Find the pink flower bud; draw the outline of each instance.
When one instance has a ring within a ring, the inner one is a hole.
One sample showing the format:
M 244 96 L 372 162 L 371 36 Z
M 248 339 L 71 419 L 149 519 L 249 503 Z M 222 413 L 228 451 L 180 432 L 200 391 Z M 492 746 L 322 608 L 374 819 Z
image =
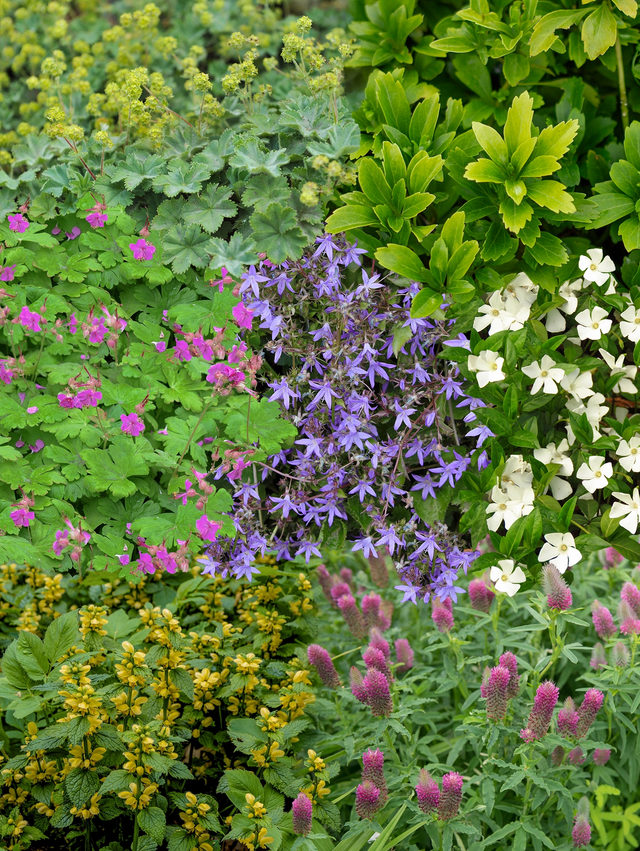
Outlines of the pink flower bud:
M 370 631 L 370 646 L 382 652 L 387 662 L 390 660 L 390 648 L 389 643 L 383 636 L 379 629 L 374 627 Z
M 357 815 L 362 819 L 372 819 L 380 808 L 380 800 L 381 794 L 379 789 L 374 784 L 369 781 L 363 783 L 358 785 L 356 792 L 356 802 L 355 807 Z
M 324 564 L 321 564 L 316 568 L 317 578 L 325 596 L 332 604 L 335 608 L 336 603 L 331 596 L 331 591 L 333 584 L 333 578 Z
M 617 628 L 614 623 L 612 616 L 608 608 L 600 604 L 598 600 L 594 600 L 592 607 L 592 618 L 595 629 L 599 637 L 605 639 L 614 636 L 617 632 Z
M 333 584 L 330 590 L 331 598 L 337 602 L 342 596 L 347 595 L 351 595 L 351 589 L 347 583 L 343 582 L 337 582 Z
M 625 635 L 640 633 L 640 620 L 636 615 L 635 611 L 625 600 L 621 600 L 620 604 L 618 605 L 617 614 L 622 623 L 620 629 L 621 633 Z
M 313 644 L 308 647 L 307 654 L 310 664 L 315 666 L 319 677 L 325 686 L 335 689 L 340 686 L 340 679 L 328 651 L 319 645 Z
M 604 567 L 606 569 L 610 569 L 615 567 L 623 561 L 623 556 L 612 547 L 608 547 L 605 552 Z
M 495 595 L 494 591 L 488 587 L 482 578 L 477 578 L 470 581 L 468 592 L 472 608 L 483 612 L 488 613 Z
M 420 769 L 419 778 L 416 788 L 416 794 L 419 809 L 425 814 L 429 814 L 437 810 L 440 799 L 440 790 L 438 784 L 426 769 Z
M 294 834 L 298 836 L 305 836 L 311 833 L 312 828 L 313 806 L 312 802 L 304 793 L 300 792 L 292 804 L 292 824 Z
M 508 651 L 501 655 L 499 661 L 499 665 L 508 669 L 510 673 L 510 679 L 507 691 L 507 698 L 513 698 L 517 696 L 519 692 L 519 685 L 520 677 L 518 673 L 518 664 L 516 656 L 512 652 Z
M 449 597 L 443 603 L 434 596 L 432 603 L 433 607 L 431 616 L 439 632 L 448 633 L 454 628 L 454 620 Z
M 481 696 L 486 699 L 488 695 L 488 686 L 491 674 L 491 668 L 485 666 L 482 677 L 481 685 L 480 688 Z
M 380 628 L 381 624 L 380 618 L 381 598 L 378 594 L 373 593 L 364 596 L 362 599 L 362 610 L 367 631 L 374 627 Z
M 556 767 L 560 766 L 564 760 L 565 751 L 562 746 L 558 745 L 554 749 L 551 754 L 551 760 L 552 764 Z
M 380 671 L 390 682 L 393 676 L 383 653 L 375 648 L 370 646 L 363 652 L 363 658 L 368 670 L 373 669 Z
M 627 668 L 630 662 L 630 653 L 623 641 L 618 641 L 612 649 L 612 656 L 611 654 L 612 665 L 619 668 Z
M 383 769 L 384 759 L 384 753 L 378 749 L 374 750 L 370 749 L 363 754 L 363 762 L 362 781 L 365 782 L 369 781 L 380 790 L 380 807 L 384 806 L 388 798 L 388 791 Z
M 487 704 L 486 709 L 488 718 L 494 721 L 504 721 L 507 710 L 507 692 L 511 675 L 509 670 L 506 667 L 498 666 L 492 669 L 487 683 L 485 687 Z
M 552 610 L 563 611 L 571 608 L 572 602 L 572 596 L 569 587 L 554 564 L 545 564 L 542 570 L 542 585 L 544 592 L 547 596 L 548 605 Z
M 350 594 L 345 594 L 338 599 L 338 607 L 349 629 L 354 637 L 361 639 L 366 635 L 366 628 L 362 614 L 358 608 L 354 597 Z
M 585 847 L 589 845 L 591 838 L 591 828 L 589 822 L 589 802 L 587 797 L 583 796 L 578 803 L 576 816 L 572 836 L 574 847 L 579 848 Z
M 611 749 L 596 749 L 593 754 L 593 760 L 596 765 L 605 765 L 609 761 L 611 754 Z
M 395 641 L 395 650 L 398 663 L 401 663 L 401 667 L 396 668 L 398 672 L 403 674 L 409 671 L 413 667 L 414 661 L 414 653 L 407 639 L 401 638 Z
M 578 710 L 579 719 L 577 723 L 576 735 L 579 739 L 586 736 L 604 701 L 604 696 L 602 692 L 595 688 L 590 688 L 586 693 Z
M 367 702 L 372 712 L 375 717 L 387 717 L 391 714 L 393 707 L 388 681 L 384 674 L 376 669 L 370 669 L 364 677 L 363 684 L 367 697 Z
M 584 753 L 580 747 L 576 747 L 570 751 L 567 757 L 568 762 L 573 765 L 582 765 L 585 761 Z
M 558 687 L 552 681 L 545 681 L 538 688 L 534 699 L 534 703 L 528 720 L 527 727 L 520 731 L 520 737 L 529 742 L 543 738 L 547 734 L 559 693 Z
M 593 649 L 590 661 L 590 666 L 596 670 L 607 664 L 604 646 L 599 642 L 597 642 Z
M 633 582 L 625 582 L 621 591 L 621 599 L 628 603 L 628 605 L 635 611 L 636 616 L 640 617 L 640 590 Z
M 358 701 L 368 706 L 368 695 L 361 672 L 354 665 L 350 669 L 350 681 L 351 691 Z
M 569 697 L 565 700 L 563 708 L 559 712 L 557 722 L 559 735 L 569 738 L 576 734 L 579 717 L 573 698 Z
M 462 797 L 463 779 L 459 773 L 455 772 L 450 772 L 442 778 L 442 790 L 438 807 L 438 818 L 441 820 L 449 820 L 458 815 L 460 805 Z

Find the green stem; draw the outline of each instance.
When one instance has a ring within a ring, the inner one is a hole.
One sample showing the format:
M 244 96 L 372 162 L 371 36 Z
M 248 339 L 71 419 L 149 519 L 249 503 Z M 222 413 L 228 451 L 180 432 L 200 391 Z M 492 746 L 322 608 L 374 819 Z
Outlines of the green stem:
M 197 430 L 206 414 L 213 399 L 213 396 L 205 406 L 188 439 L 187 443 L 173 472 L 171 480 L 175 477 L 195 435 Z
M 624 71 L 622 53 L 619 33 L 616 38 L 615 47 L 615 51 L 618 75 L 618 82 L 620 94 L 620 106 L 623 129 L 626 131 L 629 126 L 629 117 L 627 93 Z
M 136 808 L 136 812 L 134 818 L 134 830 L 131 851 L 138 851 L 139 825 L 137 819 L 138 810 Z M 136 799 L 138 802 L 140 795 L 140 790 L 141 784 L 140 777 L 137 777 L 136 784 Z

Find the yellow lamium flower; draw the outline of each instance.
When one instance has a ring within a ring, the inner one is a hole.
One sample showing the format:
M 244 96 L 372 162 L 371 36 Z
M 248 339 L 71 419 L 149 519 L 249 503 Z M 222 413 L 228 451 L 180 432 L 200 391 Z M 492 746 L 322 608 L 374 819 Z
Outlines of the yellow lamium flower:
M 244 809 L 246 815 L 250 818 L 262 818 L 267 812 L 266 808 L 252 793 L 246 793 L 245 798 L 247 805 Z

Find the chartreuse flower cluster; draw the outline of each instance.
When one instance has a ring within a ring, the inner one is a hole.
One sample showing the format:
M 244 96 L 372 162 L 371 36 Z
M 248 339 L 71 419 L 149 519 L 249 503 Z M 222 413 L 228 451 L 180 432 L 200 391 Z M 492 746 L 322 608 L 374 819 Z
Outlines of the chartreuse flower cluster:
M 282 572 L 270 558 L 262 563 L 265 575 L 250 585 L 200 575 L 196 566 L 188 576 L 150 577 L 136 584 L 116 578 L 106 585 L 86 585 L 67 577 L 48 628 L 36 622 L 28 632 L 19 613 L 10 606 L 5 609 L 4 628 L 18 635 L 3 655 L 0 700 L 16 736 L 1 762 L 0 831 L 15 851 L 36 840 L 59 841 L 60 832 L 90 841 L 107 838 L 139 850 L 168 842 L 170 848 L 185 846 L 211 851 L 222 836 L 242 836 L 247 847 L 266 848 L 293 831 L 289 822 L 281 823 L 283 795 L 303 793 L 313 802 L 315 817 L 335 827 L 339 824 L 336 807 L 328 801 L 330 775 L 321 756 L 301 740 L 316 698 L 311 669 L 296 641 L 316 631 L 316 607 L 307 574 L 294 565 Z M 3 565 L 2 600 L 10 602 L 16 588 L 38 593 L 43 575 L 38 569 Z M 233 794 L 235 777 L 249 777 L 238 805 Z M 232 802 L 224 806 L 215 791 L 220 783 Z M 250 802 L 245 794 L 257 784 L 261 791 Z M 158 594 L 164 604 L 153 605 Z

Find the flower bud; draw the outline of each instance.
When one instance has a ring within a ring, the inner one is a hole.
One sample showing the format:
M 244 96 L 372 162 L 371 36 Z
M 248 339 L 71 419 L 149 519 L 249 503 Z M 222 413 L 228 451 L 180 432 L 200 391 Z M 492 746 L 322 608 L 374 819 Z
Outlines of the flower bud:
M 421 811 L 426 814 L 434 812 L 438 807 L 440 799 L 440 790 L 438 784 L 426 769 L 421 769 L 419 775 L 419 779 L 415 788 L 417 797 L 418 806 Z
M 534 703 L 528 720 L 527 727 L 520 731 L 520 737 L 529 742 L 543 738 L 547 734 L 559 693 L 558 687 L 552 681 L 545 681 L 538 688 L 534 699 Z
M 382 599 L 378 594 L 373 593 L 364 596 L 362 599 L 362 611 L 364 618 L 365 626 L 368 632 L 372 627 L 381 628 L 380 612 Z
M 612 616 L 608 608 L 600 604 L 598 600 L 594 600 L 592 607 L 592 618 L 594 626 L 599 637 L 605 639 L 614 636 L 617 632 L 617 628 L 614 623 Z
M 433 597 L 433 607 L 431 616 L 439 632 L 448 633 L 454 628 L 454 620 L 452 612 L 452 606 L 450 598 L 446 598 L 442 603 L 437 597 Z
M 575 848 L 582 848 L 589 845 L 591 838 L 591 829 L 589 821 L 589 803 L 587 798 L 583 796 L 578 803 L 577 812 L 572 833 L 573 844 Z
M 372 712 L 375 717 L 387 717 L 391 714 L 393 707 L 389 686 L 389 682 L 382 672 L 375 669 L 370 669 L 364 677 L 363 684 L 367 698 L 367 702 Z
M 507 710 L 507 694 L 510 678 L 510 672 L 506 667 L 498 666 L 491 670 L 488 681 L 485 688 L 487 704 L 486 705 L 487 716 L 490 720 L 497 721 L 504 721 Z
M 449 820 L 457 816 L 462 798 L 463 780 L 462 776 L 456 772 L 451 772 L 442 777 L 442 790 L 438 807 L 438 818 L 441 820 Z
M 380 792 L 380 807 L 384 806 L 388 798 L 388 791 L 383 769 L 384 759 L 384 753 L 378 749 L 374 750 L 370 749 L 363 754 L 363 761 L 362 782 L 370 781 Z
M 500 656 L 499 665 L 508 669 L 510 673 L 509 685 L 507 691 L 507 697 L 512 698 L 517 697 L 519 690 L 519 683 L 520 677 L 518 674 L 518 664 L 516 656 L 512 652 L 508 651 Z
M 414 653 L 407 639 L 402 638 L 395 640 L 395 650 L 398 663 L 401 663 L 401 667 L 397 669 L 399 673 L 406 673 L 413 667 L 414 661 Z
M 605 765 L 609 761 L 611 754 L 611 749 L 595 749 L 593 755 L 593 760 L 596 765 Z
M 356 792 L 356 802 L 355 806 L 357 815 L 363 819 L 372 819 L 380 808 L 380 791 L 374 784 L 369 781 L 363 783 L 358 785 Z
M 606 657 L 604 647 L 599 641 L 593 648 L 590 663 L 591 667 L 597 670 L 602 666 L 606 665 Z
M 559 712 L 557 722 L 559 735 L 567 738 L 575 736 L 579 718 L 573 698 L 569 697 L 565 700 L 563 708 Z
M 363 658 L 368 670 L 374 669 L 379 671 L 391 682 L 392 676 L 391 671 L 382 652 L 370 646 L 363 652 Z
M 292 824 L 294 834 L 298 836 L 306 836 L 312 831 L 313 803 L 302 791 L 292 803 Z
M 624 668 L 628 667 L 630 660 L 630 656 L 629 651 L 624 642 L 620 641 L 613 646 L 611 658 L 612 663 L 615 667 Z
M 316 569 L 317 578 L 325 596 L 332 604 L 335 608 L 336 604 L 331 595 L 331 590 L 333 586 L 333 578 L 324 564 L 320 564 Z
M 368 695 L 361 672 L 354 665 L 350 669 L 350 681 L 351 691 L 358 701 L 368 706 Z
M 570 589 L 555 565 L 549 563 L 543 566 L 542 573 L 542 585 L 544 592 L 547 596 L 548 605 L 550 609 L 558 611 L 563 611 L 571 608 L 572 602 L 572 597 Z
M 604 700 L 604 696 L 602 692 L 595 688 L 590 688 L 586 693 L 578 710 L 578 719 L 576 733 L 577 738 L 583 738 L 588 732 L 602 705 Z
M 319 677 L 325 686 L 335 689 L 340 686 L 340 679 L 329 653 L 326 649 L 317 644 L 313 644 L 308 647 L 307 654 L 310 664 L 314 665 L 317 671 Z
M 625 601 L 635 612 L 636 616 L 640 617 L 640 589 L 632 582 L 625 582 L 621 591 L 621 599 Z
M 482 578 L 471 579 L 468 590 L 471 606 L 476 610 L 488 613 L 495 595 L 494 591 L 488 586 Z
M 636 615 L 635 611 L 625 600 L 621 600 L 617 610 L 617 614 L 622 623 L 620 629 L 621 633 L 625 635 L 640 633 L 640 620 Z
M 362 614 L 358 608 L 354 597 L 350 593 L 342 595 L 338 600 L 338 607 L 349 629 L 354 637 L 361 639 L 366 635 L 366 628 Z
M 369 556 L 367 560 L 369 564 L 371 580 L 378 587 L 383 588 L 388 586 L 389 576 L 386 564 L 386 559 L 384 555 L 382 556 Z
M 382 652 L 387 662 L 390 660 L 390 646 L 388 641 L 383 636 L 379 629 L 374 627 L 370 631 L 370 646 Z

